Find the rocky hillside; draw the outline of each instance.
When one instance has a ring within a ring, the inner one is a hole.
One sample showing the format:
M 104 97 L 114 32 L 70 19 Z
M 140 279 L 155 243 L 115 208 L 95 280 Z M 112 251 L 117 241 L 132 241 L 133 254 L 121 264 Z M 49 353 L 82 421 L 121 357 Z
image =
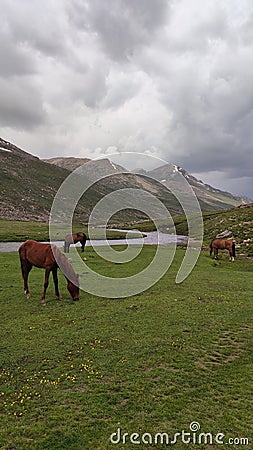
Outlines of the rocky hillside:
M 105 176 L 113 172 L 114 176 L 107 179 L 106 183 L 113 190 L 121 189 L 125 187 L 131 187 L 142 188 L 155 195 L 164 202 L 167 207 L 170 207 L 171 214 L 180 214 L 181 208 L 177 201 L 168 192 L 167 187 L 171 186 L 175 192 L 182 187 L 178 185 L 177 173 L 180 172 L 193 189 L 199 201 L 202 211 L 222 210 L 250 202 L 251 200 L 246 197 L 229 193 L 213 187 L 197 179 L 186 171 L 178 166 L 170 164 L 164 165 L 151 171 L 146 171 L 143 169 L 136 169 L 131 172 L 107 159 L 90 161 L 85 170 L 86 175 L 92 179 L 94 173 Z M 80 158 L 57 158 L 48 160 L 48 162 L 65 167 L 69 167 L 69 160 L 71 159 L 72 170 L 83 164 L 87 160 Z M 117 173 L 123 171 L 129 174 L 125 175 Z M 175 177 L 175 183 L 172 181 Z
M 248 204 L 244 205 L 224 211 L 218 211 L 210 213 L 204 213 L 203 217 L 204 223 L 204 245 L 208 246 L 213 238 L 220 233 L 227 231 L 231 232 L 236 244 L 236 249 L 237 253 L 243 253 L 253 257 L 253 202 Z M 182 218 L 177 218 L 177 230 L 179 234 L 187 232 L 187 224 L 186 220 L 183 216 Z
M 61 167 L 54 164 L 50 164 L 24 151 L 12 144 L 0 138 L 0 187 L 1 191 L 0 204 L 0 219 L 39 221 L 48 221 L 52 203 L 56 193 L 64 180 L 71 172 L 65 168 Z M 103 197 L 114 189 L 114 185 L 113 177 L 95 184 L 82 196 L 75 212 L 75 219 L 79 222 L 87 222 L 91 211 L 94 205 Z M 131 202 L 129 208 L 118 213 L 117 217 L 113 217 L 114 222 L 134 222 L 148 218 L 142 212 L 131 209 Z M 130 174 L 128 180 L 125 175 L 120 175 L 120 179 L 117 180 L 117 185 L 124 187 L 140 187 L 139 179 Z M 111 162 L 107 161 L 96 164 L 96 167 L 90 167 L 91 171 L 89 175 L 92 180 L 92 172 L 99 173 L 103 176 L 111 166 Z M 113 170 L 117 171 L 116 166 L 113 164 Z M 117 170 L 121 170 L 120 165 Z M 176 211 L 181 212 L 178 208 Z
M 63 157 L 55 157 L 57 158 L 43 159 L 43 161 L 48 163 L 53 164 L 62 168 L 66 169 L 70 171 L 73 171 L 78 167 L 91 160 L 88 158 L 83 158 L 67 157 L 61 158 Z
M 166 205 L 172 215 L 182 214 L 182 207 L 174 196 L 174 195 L 170 193 L 166 187 L 155 179 L 130 172 L 126 169 L 119 165 L 114 163 L 106 158 L 97 160 L 93 160 L 83 167 L 82 171 L 89 180 L 93 181 L 99 177 L 102 179 L 94 184 L 97 190 L 104 190 L 115 191 L 130 188 L 139 190 L 141 195 L 141 190 L 147 191 Z M 146 206 L 147 210 L 152 211 L 154 217 L 158 218 L 162 218 L 160 209 L 154 200 L 154 203 L 149 196 L 145 205 L 143 198 L 140 198 L 140 204 L 142 208 Z M 146 214 L 141 213 L 137 213 L 133 208 L 129 214 L 130 221 L 143 220 L 147 218 Z M 129 208 L 131 208 L 131 200 L 129 203 Z M 137 198 L 137 194 L 135 194 L 135 201 Z M 121 208 L 121 204 L 119 203 L 118 207 Z
M 71 173 L 67 170 L 44 162 L 38 158 L 20 149 L 14 145 L 0 138 L 0 186 L 1 190 L 0 205 L 0 218 L 10 219 L 47 221 L 54 197 L 62 182 Z M 95 189 L 91 189 L 89 197 L 83 203 L 78 206 L 77 213 L 80 217 L 87 219 L 93 202 L 102 197 Z
M 225 211 L 216 214 L 204 215 L 205 243 L 209 243 L 209 240 L 213 239 L 217 234 L 226 230 L 231 231 L 237 245 L 237 251 L 253 256 L 253 203 L 250 204 L 244 205 Z
M 146 173 L 147 176 L 151 176 L 156 179 L 165 184 L 168 182 L 173 184 L 173 177 L 176 176 L 177 172 L 181 173 L 193 189 L 200 203 L 200 205 L 203 211 L 209 211 L 213 210 L 229 208 L 233 206 L 237 206 L 241 204 L 249 203 L 251 200 L 246 197 L 229 193 L 213 187 L 196 178 L 180 167 L 175 165 L 165 165 Z

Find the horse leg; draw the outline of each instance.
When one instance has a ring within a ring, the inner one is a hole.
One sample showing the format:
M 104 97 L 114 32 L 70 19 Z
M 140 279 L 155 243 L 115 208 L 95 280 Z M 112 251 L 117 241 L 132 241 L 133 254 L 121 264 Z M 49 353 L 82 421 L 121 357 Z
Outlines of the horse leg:
M 232 261 L 233 263 L 234 259 L 233 253 L 230 249 L 229 251 L 230 257 L 230 261 Z
M 64 253 L 69 253 L 69 249 L 70 245 L 66 240 L 64 243 Z
M 30 271 L 32 267 L 32 266 L 29 262 L 22 260 L 21 262 L 21 266 L 22 274 L 24 282 L 24 291 L 27 298 L 28 299 L 30 298 L 30 294 L 28 286 L 28 276 Z
M 84 248 L 86 244 L 86 239 L 87 239 L 85 234 L 84 234 L 81 242 L 82 246 L 82 252 L 84 252 Z
M 232 245 L 232 249 L 231 252 L 232 256 L 231 257 L 231 261 L 234 261 L 235 259 L 235 244 L 233 241 Z
M 233 257 L 232 261 L 234 261 L 236 254 L 236 249 L 235 244 L 233 241 L 232 248 L 232 259 Z
M 70 244 L 66 241 L 64 243 L 64 253 L 69 253 L 69 248 Z
M 62 298 L 59 292 L 58 285 L 58 284 L 57 267 L 56 267 L 52 269 L 53 278 L 55 287 L 55 295 L 57 296 L 58 300 L 62 300 Z
M 214 250 L 214 256 L 215 254 L 214 259 L 218 260 L 218 250 L 216 247 Z
M 45 273 L 44 284 L 44 288 L 42 294 L 42 305 L 45 306 L 46 304 L 45 299 L 46 291 L 48 286 L 48 282 L 51 269 L 46 268 Z

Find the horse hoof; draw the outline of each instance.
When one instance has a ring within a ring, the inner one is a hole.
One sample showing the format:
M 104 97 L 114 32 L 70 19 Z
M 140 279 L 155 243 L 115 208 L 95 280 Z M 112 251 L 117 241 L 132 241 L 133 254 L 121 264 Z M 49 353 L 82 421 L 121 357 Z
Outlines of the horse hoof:
M 26 294 L 26 298 L 29 299 L 30 299 L 30 294 Z

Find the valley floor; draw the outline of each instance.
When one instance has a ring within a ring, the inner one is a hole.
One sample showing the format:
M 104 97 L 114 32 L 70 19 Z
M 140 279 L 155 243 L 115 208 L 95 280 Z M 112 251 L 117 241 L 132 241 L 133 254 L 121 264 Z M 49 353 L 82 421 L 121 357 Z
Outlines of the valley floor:
M 0 297 L 1 305 L 0 328 L 0 412 L 1 416 L 0 445 L 2 449 L 49 450 L 132 449 L 137 446 L 131 442 L 131 433 L 137 433 L 134 438 L 143 440 L 139 448 L 165 448 L 165 444 L 154 444 L 156 433 L 166 433 L 172 440 L 175 433 L 179 433 L 175 448 L 204 449 L 230 449 L 251 448 L 253 436 L 252 419 L 252 371 L 253 261 L 240 257 L 232 264 L 225 253 L 217 263 L 206 252 L 202 252 L 196 266 L 188 278 L 181 284 L 175 284 L 175 278 L 185 251 L 178 249 L 171 267 L 159 282 L 146 291 L 133 297 L 118 299 L 96 297 L 82 291 L 80 301 L 72 303 L 65 286 L 65 278 L 60 274 L 59 282 L 63 297 L 63 302 L 55 300 L 52 279 L 48 288 L 47 305 L 43 308 L 40 301 L 44 270 L 33 268 L 30 275 L 31 300 L 24 297 L 18 257 L 16 253 L 0 253 Z M 122 266 L 103 260 L 92 249 L 86 248 L 87 267 L 107 276 L 122 276 Z M 124 268 L 124 277 L 143 268 L 153 259 L 155 247 L 145 246 L 140 256 Z M 208 433 L 207 444 L 194 444 L 201 432 Z M 190 444 L 182 444 L 182 430 L 190 433 Z M 224 445 L 209 440 L 222 432 Z M 233 445 L 232 440 L 239 443 L 248 438 L 248 445 Z

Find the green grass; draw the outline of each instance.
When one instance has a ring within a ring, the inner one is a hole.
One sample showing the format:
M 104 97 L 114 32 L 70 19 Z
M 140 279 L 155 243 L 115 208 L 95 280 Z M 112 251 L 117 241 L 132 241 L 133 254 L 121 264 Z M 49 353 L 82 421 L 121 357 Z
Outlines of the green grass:
M 13 242 L 17 241 L 18 242 L 23 241 L 27 239 L 32 239 L 46 241 L 48 240 L 48 224 L 44 222 L 28 222 L 15 220 L 11 221 L 10 220 L 0 219 L 0 242 Z
M 49 237 L 48 224 L 44 222 L 33 222 L 19 221 L 15 220 L 11 221 L 3 219 L 0 219 L 0 242 L 20 242 L 24 241 L 28 239 L 32 239 L 40 241 L 49 241 Z M 126 232 L 115 231 L 111 231 L 107 230 L 107 239 L 120 239 L 125 238 Z M 73 232 L 84 231 L 88 235 L 88 226 L 80 224 L 74 224 L 73 227 Z M 101 239 L 103 238 L 101 229 L 96 229 L 96 239 Z M 65 235 L 64 231 L 61 235 L 59 232 L 59 240 L 63 240 Z M 134 235 L 133 233 L 127 237 L 131 238 L 139 237 L 139 235 Z
M 194 270 L 183 284 L 175 285 L 175 277 L 184 252 L 179 248 L 172 266 L 163 278 L 149 290 L 133 297 L 120 300 L 101 298 L 82 292 L 79 302 L 73 303 L 66 290 L 64 277 L 60 274 L 60 285 L 63 301 L 55 300 L 52 279 L 48 288 L 46 308 L 40 302 L 43 280 L 43 270 L 33 268 L 30 277 L 31 300 L 27 300 L 24 295 L 17 253 L 1 253 L 0 296 L 1 303 L 0 404 L 1 424 L 0 449 L 15 448 L 29 450 L 133 449 L 137 446 L 131 443 L 114 445 L 109 441 L 109 436 L 119 428 L 124 432 L 149 433 L 166 432 L 172 437 L 174 433 L 189 429 L 191 421 L 199 421 L 202 432 L 225 433 L 225 442 L 230 437 L 248 437 L 251 443 L 244 447 L 225 445 L 228 449 L 252 448 L 252 315 L 253 261 L 240 257 L 233 263 L 229 263 L 227 253 L 217 262 L 211 259 L 206 252 L 202 253 Z M 122 266 L 101 259 L 88 247 L 85 252 L 89 266 L 105 274 L 117 276 L 122 273 Z M 151 246 L 145 246 L 140 257 L 125 266 L 125 276 L 144 266 L 152 259 L 155 249 Z M 176 449 L 219 449 L 225 447 L 177 443 Z M 136 448 L 165 448 L 165 445 L 142 445 Z

